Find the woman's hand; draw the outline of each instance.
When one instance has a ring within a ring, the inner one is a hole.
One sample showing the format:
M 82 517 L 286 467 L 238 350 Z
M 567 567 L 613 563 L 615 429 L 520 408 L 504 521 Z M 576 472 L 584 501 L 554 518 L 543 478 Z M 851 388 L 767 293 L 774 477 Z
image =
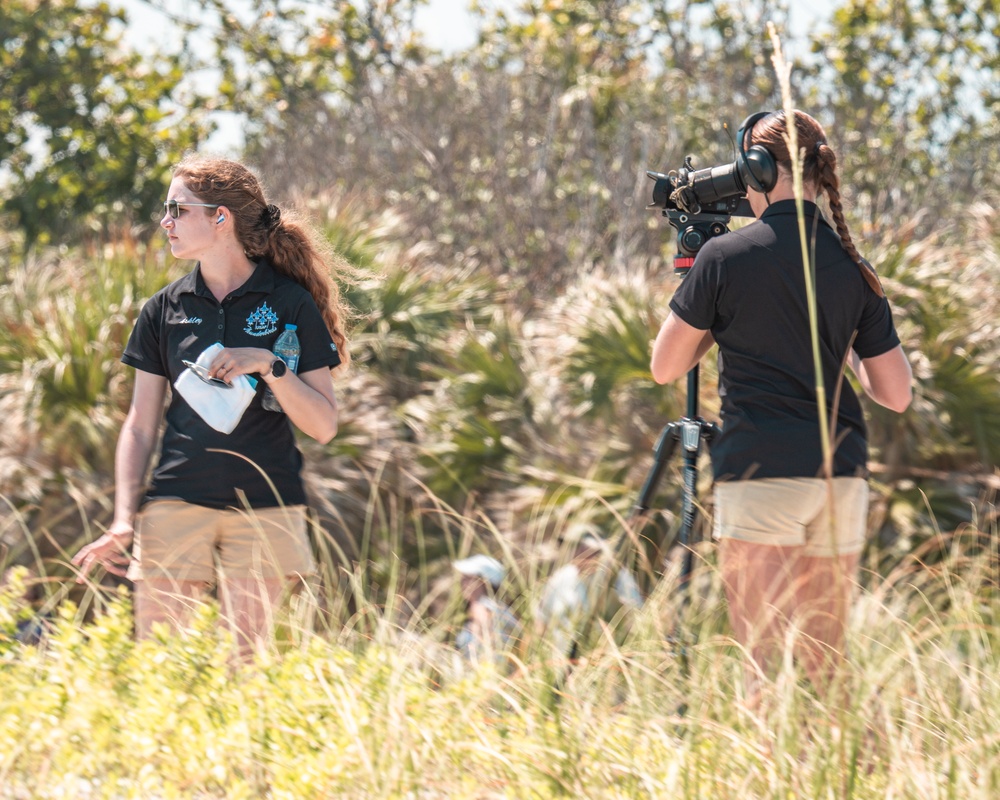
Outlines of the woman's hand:
M 261 348 L 224 348 L 213 359 L 209 367 L 209 376 L 218 378 L 230 383 L 241 375 L 256 373 L 262 375 L 269 373 L 275 356 L 271 351 Z
M 81 568 L 75 582 L 84 583 L 88 574 L 95 565 L 103 566 L 107 571 L 120 577 L 125 577 L 130 558 L 128 551 L 134 536 L 134 527 L 127 523 L 112 523 L 108 531 L 95 541 L 83 547 L 73 558 L 71 562 Z
M 312 370 L 300 375 L 289 371 L 279 379 L 268 377 L 276 356 L 269 350 L 258 348 L 225 348 L 215 356 L 209 367 L 210 375 L 228 382 L 243 374 L 256 373 L 268 384 L 285 413 L 298 429 L 323 444 L 329 442 L 337 432 L 338 422 L 338 410 L 330 369 L 325 367 Z

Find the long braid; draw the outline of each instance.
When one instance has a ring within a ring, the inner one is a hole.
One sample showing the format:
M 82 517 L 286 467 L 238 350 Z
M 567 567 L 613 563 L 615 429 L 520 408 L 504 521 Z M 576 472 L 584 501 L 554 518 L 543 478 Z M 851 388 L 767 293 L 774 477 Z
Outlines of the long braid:
M 853 261 L 858 265 L 867 283 L 878 296 L 884 297 L 884 291 L 874 270 L 869 263 L 862 258 L 855 247 L 844 216 L 839 190 L 839 181 L 836 170 L 836 154 L 825 142 L 817 142 L 815 150 L 819 171 L 818 188 L 826 193 L 834 223 L 844 248 Z
M 884 292 L 873 267 L 857 252 L 845 220 L 840 194 L 836 155 L 826 142 L 825 132 L 818 122 L 808 114 L 797 110 L 794 114 L 798 142 L 805 154 L 803 165 L 803 180 L 813 184 L 819 193 L 826 191 L 835 226 L 847 255 L 857 264 L 867 283 L 878 296 L 884 297 Z M 791 159 L 788 148 L 785 111 L 775 111 L 758 121 L 750 131 L 750 143 L 763 145 L 773 156 L 780 169 L 791 171 Z

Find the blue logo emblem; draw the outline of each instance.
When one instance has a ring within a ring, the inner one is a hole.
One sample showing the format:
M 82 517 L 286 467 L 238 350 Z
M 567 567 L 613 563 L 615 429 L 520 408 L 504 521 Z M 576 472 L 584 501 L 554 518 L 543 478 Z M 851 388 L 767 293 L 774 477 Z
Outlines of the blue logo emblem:
M 265 303 L 248 316 L 246 326 L 244 329 L 245 333 L 257 337 L 269 335 L 275 333 L 277 329 L 278 317 L 276 313 Z

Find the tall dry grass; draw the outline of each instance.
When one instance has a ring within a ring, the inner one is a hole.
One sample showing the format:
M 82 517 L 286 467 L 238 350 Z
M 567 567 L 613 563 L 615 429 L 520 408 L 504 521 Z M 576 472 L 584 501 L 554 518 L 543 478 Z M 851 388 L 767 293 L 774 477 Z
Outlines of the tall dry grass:
M 11 639 L 22 603 L 15 585 L 0 600 L 0 797 L 215 798 L 499 798 L 546 797 L 823 798 L 990 798 L 1000 789 L 1000 751 L 995 721 L 1000 708 L 996 525 L 954 542 L 953 560 L 930 571 L 915 559 L 859 595 L 848 631 L 850 659 L 838 679 L 838 693 L 817 697 L 789 657 L 764 690 L 762 706 L 751 712 L 743 705 L 742 673 L 746 656 L 727 634 L 720 583 L 710 550 L 701 551 L 690 595 L 669 574 L 629 623 L 602 624 L 567 675 L 535 632 L 531 617 L 542 581 L 558 560 L 510 549 L 482 530 L 481 519 L 455 519 L 458 552 L 487 551 L 506 561 L 511 578 L 501 590 L 525 622 L 525 636 L 507 654 L 506 666 L 469 666 L 452 647 L 459 609 L 455 582 L 397 565 L 377 588 L 358 566 L 329 553 L 320 582 L 292 602 L 279 622 L 278 639 L 251 664 L 237 665 L 214 604 L 206 603 L 185 631 L 134 642 L 128 596 L 100 596 L 97 621 L 85 625 L 73 605 L 63 604 L 42 644 L 28 647 Z M 430 587 L 422 604 L 407 603 L 408 586 L 422 582 Z

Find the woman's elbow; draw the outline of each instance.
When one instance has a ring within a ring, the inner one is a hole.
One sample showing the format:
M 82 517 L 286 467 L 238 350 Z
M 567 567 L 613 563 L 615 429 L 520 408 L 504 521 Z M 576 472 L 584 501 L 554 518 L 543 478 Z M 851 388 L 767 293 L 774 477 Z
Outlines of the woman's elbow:
M 673 382 L 686 373 L 682 364 L 679 364 L 675 358 L 666 357 L 666 354 L 661 354 L 658 358 L 655 354 L 651 361 L 650 368 L 653 379 L 656 383 L 661 385 Z
M 911 403 L 913 395 L 911 387 L 908 385 L 895 391 L 891 396 L 886 398 L 881 404 L 894 412 L 901 413 L 907 410 Z
M 898 413 L 904 413 L 911 403 L 913 395 L 911 386 L 909 382 L 887 387 L 872 388 L 867 392 L 876 403 L 885 408 Z
M 320 444 L 325 445 L 334 439 L 338 431 L 338 425 L 335 419 L 332 424 L 328 424 L 314 432 L 311 436 Z
M 912 369 L 900 346 L 880 356 L 861 361 L 862 371 L 867 383 L 866 390 L 877 403 L 893 411 L 901 413 L 909 407 L 913 396 L 912 386 L 913 382 Z
M 339 421 L 339 415 L 334 411 L 328 414 L 317 415 L 311 419 L 308 427 L 302 427 L 304 433 L 322 445 L 328 444 L 338 433 Z
M 656 383 L 662 385 L 674 382 L 684 376 L 690 371 L 691 367 L 684 368 L 684 365 L 673 365 L 652 370 L 653 378 Z

